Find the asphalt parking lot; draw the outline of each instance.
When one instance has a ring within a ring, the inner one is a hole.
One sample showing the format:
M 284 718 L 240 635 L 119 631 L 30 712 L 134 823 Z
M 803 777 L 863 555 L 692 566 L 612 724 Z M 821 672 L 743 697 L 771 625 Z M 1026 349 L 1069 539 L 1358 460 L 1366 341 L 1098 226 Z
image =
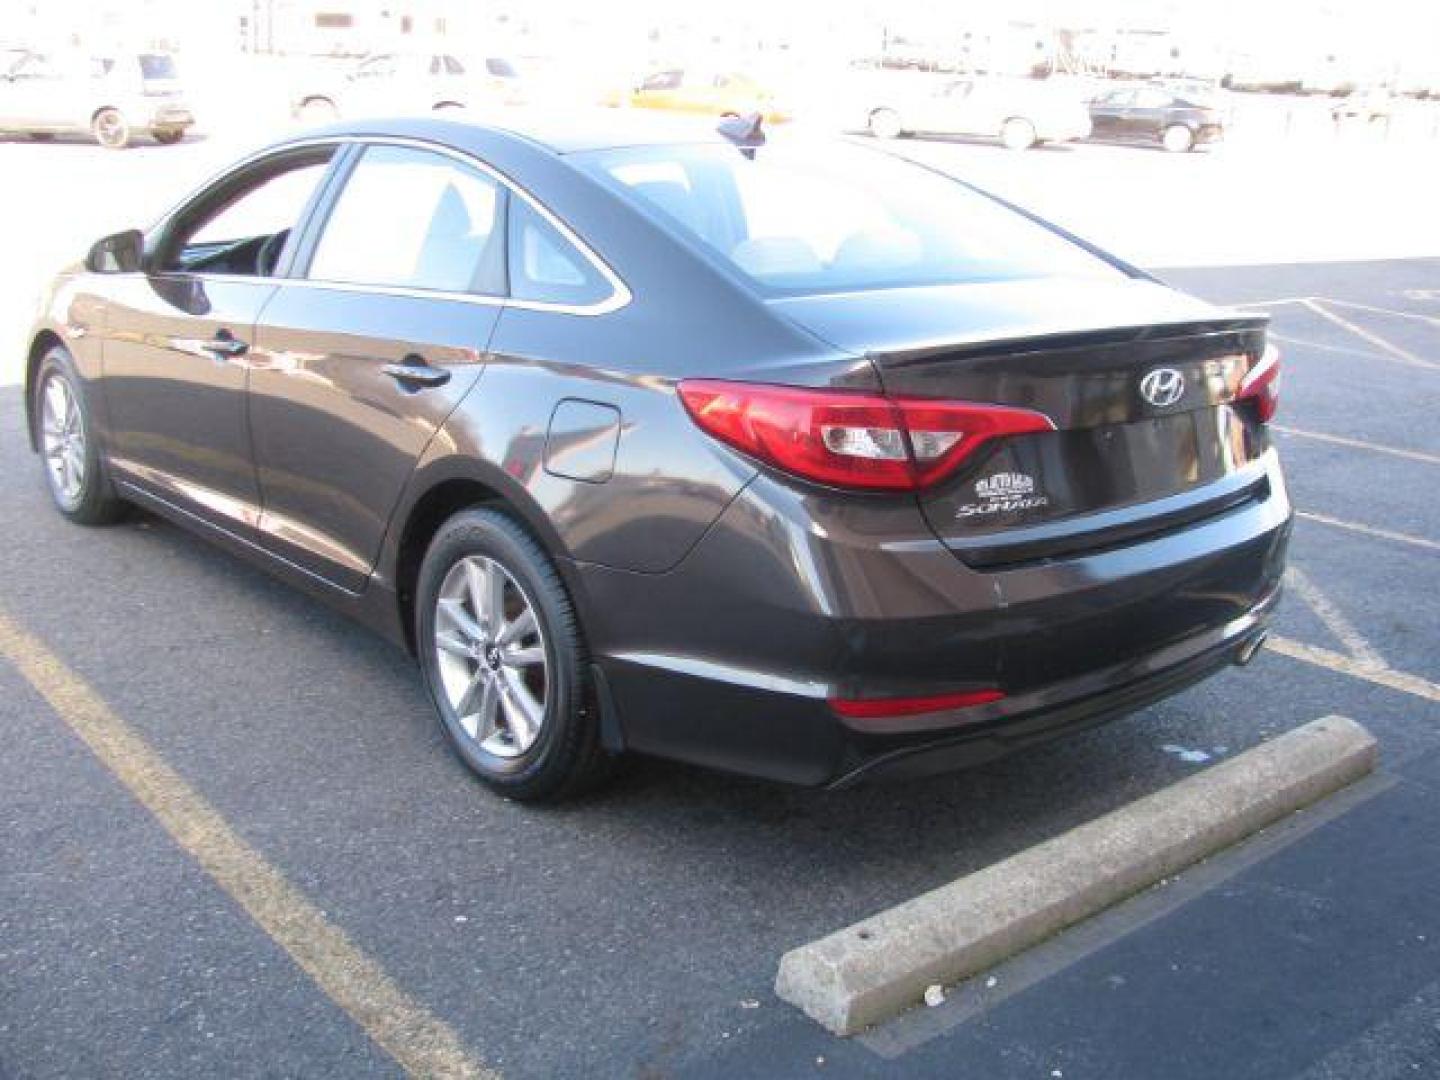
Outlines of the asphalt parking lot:
M 441 1061 L 509 1076 L 970 1075 L 992 1077 L 1372 1077 L 1440 1074 L 1440 863 L 1434 858 L 1440 807 L 1440 515 L 1432 495 L 1440 460 L 1440 258 L 1175 268 L 1160 275 L 1209 299 L 1270 311 L 1286 365 L 1278 435 L 1298 511 L 1291 587 L 1266 653 L 1167 702 L 1077 738 L 957 776 L 829 793 L 790 790 L 657 762 L 635 761 L 610 789 L 565 809 L 534 810 L 488 796 L 446 749 L 408 659 L 317 605 L 150 516 L 102 531 L 70 527 L 49 508 L 39 467 L 25 445 L 19 389 L 0 388 L 0 505 L 8 552 L 0 592 L 0 1076 L 369 1076 L 402 1072 L 347 989 L 314 981 L 284 946 L 288 902 L 302 902 L 402 995 L 405 1005 L 454 1033 Z M 1286 730 L 1332 712 L 1361 720 L 1382 742 L 1381 776 L 1301 823 L 1180 878 L 1170 899 L 1144 896 L 1111 914 L 1103 937 L 1063 937 L 986 984 L 857 1039 L 838 1041 L 773 996 L 774 965 L 785 950 L 988 864 Z M 206 859 L 219 850 L 213 830 L 175 838 L 133 794 L 138 783 L 165 800 L 179 789 L 154 773 L 160 762 L 287 886 L 275 925 L 255 921 Z M 35 163 L 16 185 L 77 195 L 98 153 L 83 147 L 4 145 L 0 159 Z M 186 185 L 153 164 L 196 172 L 222 149 L 201 145 L 172 160 L 148 149 L 121 163 L 129 191 Z M 139 743 L 116 745 L 106 765 L 81 740 L 99 703 Z M 1122 170 L 1111 150 L 1078 149 L 1079 169 Z M 7 229 L 38 211 L 5 199 Z M 956 160 L 1012 161 L 961 147 Z M 1137 152 L 1150 168 L 1174 169 L 1173 160 Z

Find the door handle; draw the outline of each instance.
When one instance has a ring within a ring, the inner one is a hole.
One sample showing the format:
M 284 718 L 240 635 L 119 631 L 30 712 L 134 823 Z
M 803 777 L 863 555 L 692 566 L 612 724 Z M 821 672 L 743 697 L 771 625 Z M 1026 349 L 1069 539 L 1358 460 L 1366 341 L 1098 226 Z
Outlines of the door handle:
M 230 332 L 223 329 L 217 332 L 214 338 L 206 342 L 201 346 L 202 350 L 218 357 L 238 357 L 243 355 L 248 351 L 249 347 L 247 343 L 234 337 Z
M 412 391 L 440 386 L 448 382 L 451 376 L 449 371 L 428 365 L 421 357 L 411 355 L 400 363 L 391 363 L 383 366 L 382 371 L 397 382 L 402 388 Z

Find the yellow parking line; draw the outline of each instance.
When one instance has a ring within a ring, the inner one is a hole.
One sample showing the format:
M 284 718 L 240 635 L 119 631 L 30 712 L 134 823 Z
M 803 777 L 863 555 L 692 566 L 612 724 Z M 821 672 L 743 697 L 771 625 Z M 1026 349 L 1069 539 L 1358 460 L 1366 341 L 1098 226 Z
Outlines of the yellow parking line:
M 453 1030 L 408 996 L 373 959 L 364 954 L 276 869 L 231 828 L 222 816 L 53 652 L 0 611 L 0 652 L 173 838 L 304 972 L 412 1077 L 489 1078 L 498 1076 L 471 1059 Z
M 1426 549 L 1440 551 L 1440 543 L 1426 538 L 1379 528 L 1363 524 L 1335 518 L 1311 511 L 1296 511 L 1296 517 L 1372 537 L 1410 545 Z
M 1435 702 L 1440 702 L 1440 685 L 1417 676 L 1387 668 L 1376 668 L 1352 657 L 1336 652 L 1272 634 L 1267 640 L 1266 648 L 1279 654 L 1336 672 Z

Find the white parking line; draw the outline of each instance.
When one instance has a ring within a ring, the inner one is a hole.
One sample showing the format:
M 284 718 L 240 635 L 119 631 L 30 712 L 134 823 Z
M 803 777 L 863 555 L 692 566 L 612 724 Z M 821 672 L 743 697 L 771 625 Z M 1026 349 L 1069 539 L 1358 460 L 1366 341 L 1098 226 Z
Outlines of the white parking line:
M 1271 429 L 1285 435 L 1318 441 L 1335 445 L 1389 455 L 1430 465 L 1440 465 L 1440 456 L 1428 453 L 1383 445 L 1353 438 L 1295 428 L 1283 425 L 1272 424 Z
M 1375 538 L 1401 543 L 1429 550 L 1440 551 L 1440 543 L 1429 539 L 1378 528 L 1360 523 L 1352 522 L 1309 511 L 1297 511 L 1296 515 L 1300 518 L 1333 527 L 1344 529 Z
M 1390 359 L 1386 354 L 1354 346 L 1315 342 L 1278 333 L 1272 330 L 1268 335 L 1269 340 L 1289 346 L 1367 359 Z
M 1237 308 L 1283 306 L 1281 305 L 1296 304 L 1306 305 L 1314 298 L 1308 297 L 1289 297 L 1230 304 L 1225 306 Z
M 1318 300 L 1312 299 L 1305 302 L 1305 306 L 1317 314 L 1382 350 L 1394 359 L 1411 366 L 1432 370 L 1440 370 L 1440 364 L 1424 359 L 1349 321 L 1322 306 Z
M 1267 640 L 1265 648 L 1285 656 L 1394 690 L 1409 694 L 1440 704 L 1440 685 L 1420 677 L 1388 668 L 1377 669 L 1365 666 L 1353 658 L 1337 652 L 1272 634 Z
M 1435 327 L 1440 327 L 1440 318 L 1419 313 L 1390 309 L 1366 304 L 1354 301 L 1329 297 L 1324 299 L 1326 303 L 1363 311 L 1419 321 Z
M 1286 583 L 1314 612 L 1342 644 L 1356 662 L 1369 669 L 1382 669 L 1388 667 L 1387 663 L 1340 609 L 1320 590 L 1303 570 L 1296 566 L 1290 566 L 1285 573 Z

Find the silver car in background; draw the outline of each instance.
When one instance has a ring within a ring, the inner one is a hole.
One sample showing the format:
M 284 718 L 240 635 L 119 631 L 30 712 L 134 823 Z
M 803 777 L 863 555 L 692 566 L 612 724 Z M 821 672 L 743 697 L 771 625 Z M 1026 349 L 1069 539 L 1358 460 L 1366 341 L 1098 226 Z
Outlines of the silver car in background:
M 40 141 L 61 134 L 91 134 L 100 145 L 115 149 L 125 148 L 142 132 L 163 144 L 177 143 L 195 120 L 182 90 L 172 56 L 162 53 L 138 53 L 60 60 L 32 50 L 9 50 L 0 59 L 0 132 L 26 134 Z
M 992 76 L 934 77 L 916 74 L 877 74 L 863 92 L 861 125 L 877 138 L 894 138 L 911 134 L 931 134 L 997 138 L 1010 149 L 1022 150 L 1046 142 L 1064 142 L 1088 138 L 1091 120 L 1082 98 L 1064 88 L 1041 80 Z
M 342 117 L 406 115 L 491 104 L 522 104 L 525 96 L 520 74 L 507 58 L 492 56 L 466 60 L 449 53 L 396 53 L 379 53 L 365 58 L 344 74 L 301 86 L 292 98 L 292 116 L 307 123 L 327 123 Z

